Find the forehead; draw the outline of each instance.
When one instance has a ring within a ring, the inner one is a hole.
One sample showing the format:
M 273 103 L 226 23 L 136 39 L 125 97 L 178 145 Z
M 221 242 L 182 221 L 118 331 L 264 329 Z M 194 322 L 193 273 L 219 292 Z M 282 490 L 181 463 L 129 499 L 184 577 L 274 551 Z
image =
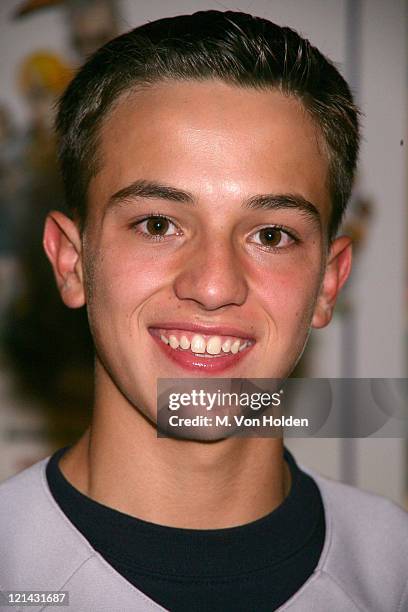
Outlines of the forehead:
M 299 100 L 272 89 L 262 90 L 231 85 L 215 80 L 200 81 L 168 81 L 123 94 L 105 119 L 100 131 L 98 150 L 101 168 L 89 187 L 90 205 L 96 199 L 99 206 L 118 190 L 139 179 L 159 180 L 196 193 L 198 197 L 234 195 L 250 196 L 254 193 L 275 192 L 298 194 L 315 203 L 320 209 L 323 218 L 329 214 L 328 175 L 328 160 L 320 131 Z

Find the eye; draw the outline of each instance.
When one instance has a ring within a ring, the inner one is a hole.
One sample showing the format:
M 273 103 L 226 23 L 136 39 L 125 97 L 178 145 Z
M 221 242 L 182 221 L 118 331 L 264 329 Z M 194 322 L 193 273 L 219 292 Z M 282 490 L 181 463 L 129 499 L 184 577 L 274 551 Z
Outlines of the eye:
M 274 249 L 278 248 L 278 249 L 287 247 L 298 240 L 294 237 L 291 233 L 279 226 L 269 226 L 271 227 L 266 227 L 259 230 L 254 234 L 254 242 L 268 248 Z
M 135 226 L 137 232 L 146 236 L 146 237 L 159 239 L 168 236 L 178 234 L 175 224 L 166 217 L 159 215 L 151 215 L 138 222 Z

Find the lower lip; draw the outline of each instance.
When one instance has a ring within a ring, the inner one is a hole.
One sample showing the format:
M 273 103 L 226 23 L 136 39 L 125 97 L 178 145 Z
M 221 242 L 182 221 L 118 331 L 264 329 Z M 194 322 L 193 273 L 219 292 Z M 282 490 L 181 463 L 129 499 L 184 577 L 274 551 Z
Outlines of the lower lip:
M 201 357 L 194 355 L 190 350 L 177 349 L 173 349 L 156 336 L 151 334 L 152 338 L 156 341 L 160 348 L 168 358 L 186 370 L 195 372 L 216 373 L 222 372 L 235 366 L 247 356 L 254 344 L 247 347 L 240 352 L 234 354 L 230 353 L 214 357 Z

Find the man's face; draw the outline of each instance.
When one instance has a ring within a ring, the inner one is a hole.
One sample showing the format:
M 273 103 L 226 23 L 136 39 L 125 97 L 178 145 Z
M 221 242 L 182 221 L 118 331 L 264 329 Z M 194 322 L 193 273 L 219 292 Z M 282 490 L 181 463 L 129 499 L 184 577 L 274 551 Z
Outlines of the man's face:
M 327 230 L 329 221 L 328 162 L 318 130 L 299 102 L 276 91 L 261 91 L 230 86 L 218 81 L 161 83 L 139 92 L 124 95 L 105 120 L 98 148 L 102 167 L 89 186 L 88 215 L 83 237 L 81 259 L 90 323 L 96 344 L 98 377 L 154 420 L 157 378 L 218 377 L 285 378 L 292 370 L 305 345 L 311 325 L 322 326 L 327 322 L 321 312 L 330 307 L 316 300 L 322 290 L 327 254 Z

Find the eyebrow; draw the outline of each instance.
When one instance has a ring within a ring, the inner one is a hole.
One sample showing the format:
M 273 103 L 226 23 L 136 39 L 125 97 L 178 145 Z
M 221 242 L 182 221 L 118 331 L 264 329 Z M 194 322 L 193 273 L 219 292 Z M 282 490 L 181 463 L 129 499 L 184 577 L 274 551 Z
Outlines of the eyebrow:
M 142 180 L 138 180 L 115 193 L 109 198 L 108 207 L 109 208 L 124 204 L 131 200 L 136 198 L 153 199 L 162 199 L 181 203 L 194 204 L 194 196 L 189 192 L 180 190 L 171 186 L 153 181 Z
M 111 196 L 108 201 L 107 210 L 113 208 L 127 204 L 131 200 L 139 198 L 148 199 L 159 199 L 191 205 L 194 205 L 196 200 L 191 192 L 178 189 L 169 185 L 154 181 L 142 180 L 138 180 L 121 189 Z M 296 209 L 320 225 L 321 223 L 320 213 L 315 205 L 300 195 L 288 193 L 282 194 L 259 194 L 250 197 L 243 202 L 242 207 L 254 210 L 267 210 Z

